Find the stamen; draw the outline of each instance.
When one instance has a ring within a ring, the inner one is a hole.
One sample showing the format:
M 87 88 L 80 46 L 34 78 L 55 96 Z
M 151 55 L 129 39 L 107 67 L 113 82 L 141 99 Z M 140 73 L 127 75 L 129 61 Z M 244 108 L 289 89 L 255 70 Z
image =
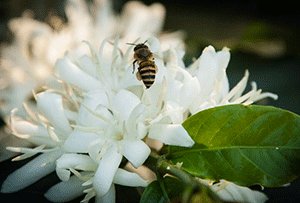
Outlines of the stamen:
M 145 86 L 146 85 L 143 85 L 144 93 L 142 97 L 142 100 L 145 105 L 148 106 L 150 105 L 150 101 L 149 97 L 148 90 Z M 146 102 L 145 100 L 146 98 Z
M 49 127 L 51 126 L 47 126 L 47 128 L 46 128 L 51 139 L 59 146 L 61 146 L 61 142 L 62 142 L 58 137 L 54 131 Z
M 241 103 L 252 96 L 254 96 L 252 95 L 256 93 L 254 92 L 256 91 L 252 90 L 250 91 L 246 94 L 232 102 L 232 104 L 237 104 Z
M 71 172 L 81 180 L 82 180 L 82 175 L 76 170 L 72 168 L 68 168 Z
M 123 121 L 123 127 L 122 125 L 123 129 L 123 135 L 125 135 L 127 133 L 125 121 Z
M 262 90 L 260 89 L 256 91 L 247 101 L 252 101 L 252 104 L 256 99 L 260 94 L 261 94 Z
M 83 183 L 82 186 L 87 186 L 93 184 L 93 178 L 90 178 L 90 179 Z
M 263 92 L 265 93 L 261 93 L 255 100 L 255 101 L 260 100 L 264 98 L 270 97 L 271 98 L 275 100 L 279 99 L 278 98 L 278 95 L 273 93 L 267 92 Z
M 76 125 L 71 125 L 73 128 L 83 132 L 94 133 L 101 131 L 105 130 L 103 128 L 93 127 L 88 127 Z
M 167 85 L 166 78 L 167 77 L 163 76 L 162 88 L 161 92 L 159 96 L 158 103 L 157 101 L 156 107 L 159 107 L 163 101 L 164 98 L 166 94 L 167 89 Z
M 95 189 L 92 187 L 88 189 L 87 189 L 82 192 L 87 193 L 83 200 L 82 199 L 81 203 L 86 203 L 92 198 L 96 195 Z
M 89 112 L 93 115 L 103 120 L 104 121 L 109 123 L 110 122 L 112 121 L 101 114 L 94 111 L 87 106 L 83 103 L 82 104 L 88 111 Z
M 178 59 L 176 51 L 173 47 L 173 46 L 170 45 L 170 67 L 177 67 L 178 65 Z
M 114 57 L 111 64 L 111 77 L 112 75 L 113 70 L 114 71 L 116 67 L 116 63 L 118 58 L 118 55 Z
M 47 161 L 40 165 L 42 166 L 40 166 L 41 168 L 54 161 L 54 155 L 52 154 Z
M 104 60 L 101 60 L 100 56 L 97 51 L 89 42 L 84 40 L 83 42 L 87 44 L 89 46 L 91 54 L 91 58 L 97 69 L 98 73 L 99 76 L 105 76 L 105 74 L 103 70 L 103 66 L 102 61 Z M 100 80 L 100 81 L 105 83 L 106 82 L 105 79 L 106 77 L 98 77 L 96 78 Z M 102 44 L 103 44 L 113 35 L 110 35 L 106 38 L 105 39 Z M 101 45 L 100 50 L 101 52 L 101 49 L 102 45 Z
M 216 191 L 216 193 L 217 193 L 222 190 L 226 188 L 226 187 L 231 183 L 227 181 L 223 181 L 223 183 L 222 181 Z
M 154 119 L 149 122 L 150 126 L 151 125 L 155 123 L 158 122 L 164 117 L 171 115 L 171 114 L 179 112 L 183 110 L 183 107 L 180 107 L 170 110 L 164 112 L 160 114 Z
M 106 140 L 101 150 L 100 151 L 99 156 L 98 154 L 97 160 L 101 160 L 102 158 L 105 154 L 109 146 L 107 141 Z
M 131 52 L 133 47 L 135 44 L 140 38 L 139 38 L 135 40 L 127 50 L 124 56 L 120 66 L 122 67 L 126 65 L 128 61 L 127 61 L 129 57 L 130 52 Z
M 112 104 L 109 96 L 107 92 L 105 92 L 108 100 L 109 106 L 110 104 L 110 109 L 113 113 L 117 121 L 119 122 L 119 119 L 120 115 L 118 111 L 114 108 Z M 117 124 L 119 124 L 118 122 Z
M 248 80 L 249 74 L 248 69 L 247 71 L 246 69 L 245 74 L 241 81 L 227 94 L 221 102 L 221 103 L 225 103 L 226 101 L 233 100 L 233 101 L 240 97 L 246 86 Z
M 26 159 L 35 155 L 36 154 L 44 151 L 43 149 L 46 145 L 44 144 L 42 145 L 41 145 L 35 148 L 31 149 L 32 148 L 15 147 L 7 147 L 6 149 L 10 151 L 22 153 L 25 153 L 12 159 L 12 161 L 18 161 Z
M 118 53 L 117 55 L 118 51 L 119 47 L 118 49 L 119 38 L 119 34 L 117 34 L 115 38 L 114 45 L 113 43 L 114 46 L 112 54 L 112 58 L 114 59 L 114 58 L 118 57 Z
M 38 121 L 36 116 L 34 112 L 30 109 L 26 103 L 23 103 L 23 106 L 25 110 L 33 121 L 37 122 Z
M 33 98 L 34 96 L 35 101 L 37 101 L 37 95 L 35 91 L 36 90 L 32 90 Z

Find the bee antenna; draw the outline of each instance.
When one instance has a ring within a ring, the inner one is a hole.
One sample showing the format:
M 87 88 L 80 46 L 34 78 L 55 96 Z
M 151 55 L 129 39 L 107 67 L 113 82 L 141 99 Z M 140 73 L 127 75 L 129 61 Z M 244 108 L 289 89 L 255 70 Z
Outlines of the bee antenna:
M 149 40 L 147 40 L 142 44 L 144 44 Z
M 137 44 L 131 43 L 125 43 L 128 45 L 135 45 Z

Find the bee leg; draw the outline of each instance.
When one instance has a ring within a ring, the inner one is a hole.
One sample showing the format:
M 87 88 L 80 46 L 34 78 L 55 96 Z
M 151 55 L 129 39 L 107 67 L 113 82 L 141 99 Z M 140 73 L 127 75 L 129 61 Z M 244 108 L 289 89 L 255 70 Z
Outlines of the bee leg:
M 139 71 L 137 71 L 136 76 L 139 81 L 143 80 L 142 79 L 142 78 Z
M 135 69 L 135 64 L 137 61 L 136 59 L 133 63 L 133 68 L 132 75 L 134 73 Z

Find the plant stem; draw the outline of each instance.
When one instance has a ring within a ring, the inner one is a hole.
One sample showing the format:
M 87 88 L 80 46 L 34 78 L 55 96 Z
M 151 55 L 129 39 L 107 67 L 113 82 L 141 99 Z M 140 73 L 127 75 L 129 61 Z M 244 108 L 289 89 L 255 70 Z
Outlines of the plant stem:
M 175 166 L 168 161 L 165 157 L 160 156 L 154 153 L 152 153 L 149 158 L 147 166 L 153 170 L 161 177 L 165 174 L 169 174 L 174 176 L 180 179 L 186 186 L 186 188 L 183 193 L 181 202 L 186 203 L 191 202 L 191 200 L 195 194 L 197 194 L 196 195 L 198 199 L 200 198 L 202 202 L 221 202 L 217 196 L 207 187 L 201 184 L 196 180 L 195 180 L 193 176 L 176 166 Z M 153 167 L 153 163 L 155 163 L 156 161 L 156 167 Z M 165 192 L 167 191 L 162 191 Z M 163 194 L 166 195 L 168 194 Z

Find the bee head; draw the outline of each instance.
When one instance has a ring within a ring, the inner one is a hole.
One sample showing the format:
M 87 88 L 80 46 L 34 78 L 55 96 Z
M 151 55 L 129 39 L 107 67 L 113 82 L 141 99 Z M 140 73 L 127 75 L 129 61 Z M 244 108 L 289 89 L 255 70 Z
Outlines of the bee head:
M 142 48 L 144 48 L 148 49 L 148 46 L 144 44 L 137 44 L 134 49 L 134 51 L 136 51 Z
M 134 48 L 134 52 L 135 52 L 140 49 L 143 48 L 149 49 L 148 48 L 148 46 L 144 44 L 148 41 L 147 40 L 143 43 L 138 44 L 126 43 L 129 45 L 136 45 Z

